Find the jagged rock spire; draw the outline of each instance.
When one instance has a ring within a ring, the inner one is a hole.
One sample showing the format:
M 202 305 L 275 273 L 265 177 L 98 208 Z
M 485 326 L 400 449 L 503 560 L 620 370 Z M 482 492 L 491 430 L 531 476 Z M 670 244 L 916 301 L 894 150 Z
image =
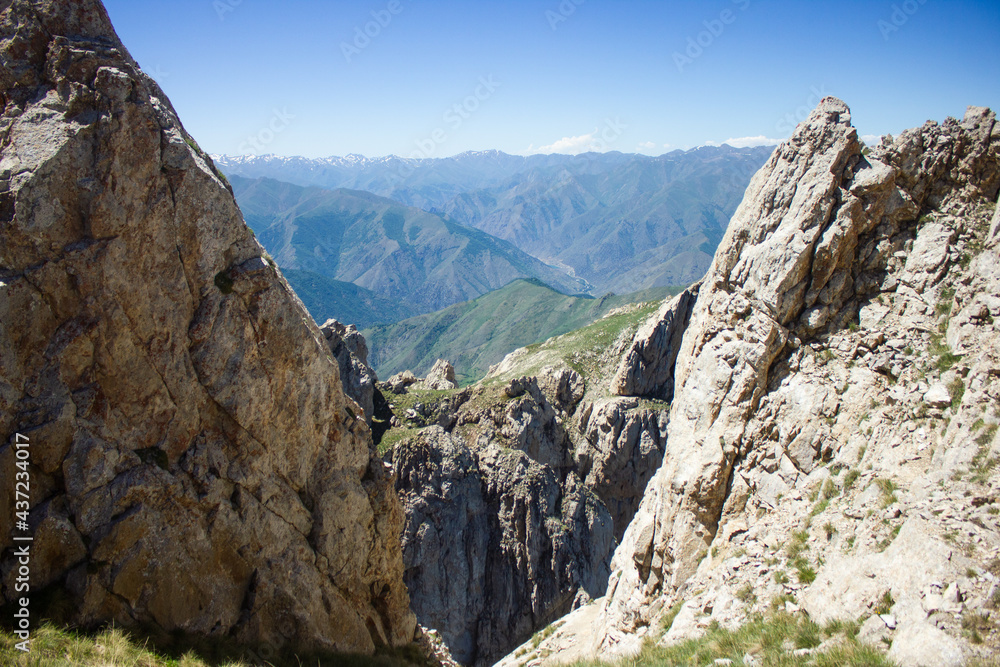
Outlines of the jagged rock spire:
M 957 210 L 984 197 L 995 200 L 1000 179 L 1000 135 L 993 112 L 972 107 L 961 122 L 953 120 L 906 132 L 880 151 L 864 152 L 845 103 L 826 97 L 754 177 L 701 284 L 673 367 L 673 397 L 664 463 L 650 483 L 641 506 L 614 557 L 599 642 L 607 651 L 661 610 L 657 600 L 682 588 L 727 520 L 740 515 L 752 488 L 754 464 L 775 449 L 805 473 L 823 453 L 819 420 L 805 420 L 778 399 L 761 408 L 786 374 L 797 348 L 855 322 L 860 306 L 883 290 L 896 288 L 889 269 L 924 211 Z M 748 477 L 733 473 L 738 461 Z M 795 425 L 781 425 L 794 415 Z

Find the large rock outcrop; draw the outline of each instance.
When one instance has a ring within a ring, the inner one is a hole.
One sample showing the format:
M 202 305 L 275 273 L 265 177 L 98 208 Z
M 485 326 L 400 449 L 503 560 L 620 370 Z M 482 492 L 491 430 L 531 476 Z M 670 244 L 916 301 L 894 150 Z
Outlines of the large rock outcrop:
M 709 547 L 724 548 L 730 537 L 744 535 L 753 524 L 749 511 L 770 512 L 782 499 L 822 481 L 819 464 L 856 455 L 857 422 L 847 424 L 846 413 L 860 418 L 907 368 L 906 354 L 885 348 L 887 325 L 927 332 L 918 316 L 935 313 L 934 300 L 922 296 L 923 290 L 939 290 L 942 277 L 962 260 L 948 249 L 978 205 L 995 201 L 1000 180 L 1000 130 L 991 111 L 971 107 L 964 120 L 928 124 L 868 153 L 851 125 L 849 108 L 839 100 L 826 98 L 754 178 L 700 287 L 674 368 L 674 388 L 664 459 L 616 553 L 598 640 L 607 651 L 658 616 L 683 593 L 694 574 L 710 567 Z M 886 432 L 878 464 L 896 461 L 898 419 Z M 815 371 L 849 348 L 851 359 L 835 382 L 828 371 Z M 972 324 L 991 322 L 988 304 L 969 305 Z M 978 376 L 980 396 L 988 396 L 994 384 L 985 364 Z M 924 348 L 934 350 L 934 338 L 903 333 Z M 732 592 L 728 602 L 688 602 L 710 609 L 732 608 Z M 775 520 L 772 531 L 794 530 Z M 885 298 L 898 307 L 882 306 Z
M 423 386 L 432 390 L 445 390 L 457 388 L 458 384 L 456 379 L 454 367 L 447 360 L 438 359 L 423 381 Z
M 71 598 L 74 623 L 152 624 L 163 629 L 279 646 L 371 652 L 378 644 L 400 645 L 413 638 L 414 620 L 402 580 L 401 511 L 390 473 L 375 455 L 361 411 L 341 391 L 338 369 L 319 331 L 245 225 L 225 181 L 182 126 L 165 95 L 127 53 L 98 0 L 12 0 L 0 8 L 0 137 L 0 472 L 13 481 L 15 432 L 31 442 L 32 591 L 56 588 Z M 0 498 L 0 570 L 5 604 L 15 596 L 11 495 Z
M 581 602 L 603 595 L 613 543 L 612 522 L 605 508 L 574 474 L 560 479 L 558 472 L 517 450 L 507 449 L 485 438 L 471 446 L 435 425 L 396 447 L 391 458 L 408 519 L 403 539 L 406 562 L 406 581 L 412 593 L 414 608 L 422 623 L 438 628 L 456 658 L 464 664 L 488 665 L 543 626 L 565 614 Z
M 614 522 L 616 539 L 620 540 L 639 507 L 648 483 L 662 463 L 666 442 L 667 410 L 640 407 L 638 398 L 608 398 L 586 403 L 577 413 L 582 438 L 578 439 L 574 455 L 577 472 L 606 505 Z
M 368 364 L 368 349 L 366 340 L 354 325 L 344 325 L 333 318 L 322 324 L 321 331 L 338 365 L 342 386 L 347 395 L 361 406 L 367 423 L 371 426 L 375 412 L 377 385 L 378 381 L 376 373 Z
M 562 614 L 605 593 L 610 554 L 637 509 L 645 487 L 662 460 L 666 425 L 666 402 L 607 395 L 609 377 L 646 314 L 657 309 L 651 303 L 622 309 L 614 322 L 595 322 L 596 337 L 587 329 L 548 341 L 537 349 L 513 352 L 481 382 L 461 390 L 431 391 L 410 373 L 395 377 L 387 386 L 399 389 L 391 397 L 397 426 L 417 430 L 403 437 L 391 453 L 408 520 L 403 542 L 407 581 L 414 609 L 422 623 L 438 628 L 464 662 L 479 663 L 496 658 Z
M 638 330 L 621 360 L 611 383 L 611 393 L 623 396 L 649 396 L 671 401 L 673 397 L 674 381 L 674 367 L 700 286 L 696 284 L 684 291 L 672 300 L 665 302 L 657 312 Z

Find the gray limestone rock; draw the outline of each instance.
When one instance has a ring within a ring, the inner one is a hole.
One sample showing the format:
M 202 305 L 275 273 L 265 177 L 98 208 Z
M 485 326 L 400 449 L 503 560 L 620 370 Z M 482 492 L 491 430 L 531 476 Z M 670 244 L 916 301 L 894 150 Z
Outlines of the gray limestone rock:
M 946 385 L 942 383 L 934 383 L 923 396 L 924 401 L 931 407 L 940 408 L 948 407 L 952 403 L 952 398 Z
M 574 370 L 566 368 L 545 367 L 538 373 L 537 381 L 540 388 L 557 408 L 568 413 L 572 412 L 585 395 L 586 385 L 584 378 Z
M 344 325 L 332 318 L 321 326 L 321 331 L 339 367 L 341 381 L 345 394 L 359 404 L 367 422 L 370 426 L 374 415 L 374 396 L 378 379 L 373 369 L 369 366 L 367 361 L 368 351 L 367 344 L 363 336 L 359 333 L 354 325 Z
M 454 368 L 448 361 L 438 359 L 421 384 L 423 388 L 434 390 L 443 390 L 454 389 L 458 387 Z
M 409 387 L 420 381 L 411 371 L 407 370 L 390 377 L 384 384 L 385 388 L 393 394 L 404 394 Z
M 999 200 L 995 206 L 994 213 L 991 225 L 990 237 L 991 243 L 1000 240 L 1000 202 Z
M 963 121 L 950 120 L 903 133 L 896 141 L 864 155 L 845 103 L 827 97 L 752 180 L 697 294 L 674 367 L 674 388 L 663 464 L 655 474 L 613 560 L 608 596 L 597 641 L 609 651 L 623 636 L 651 622 L 658 600 L 684 590 L 719 535 L 730 539 L 746 531 L 748 502 L 762 508 L 757 493 L 772 486 L 774 508 L 803 497 L 797 488 L 810 483 L 820 463 L 838 455 L 873 405 L 852 379 L 877 382 L 869 370 L 854 369 L 856 353 L 871 369 L 879 364 L 892 382 L 910 366 L 910 352 L 888 349 L 874 338 L 867 347 L 837 339 L 862 325 L 881 330 L 875 311 L 885 320 L 891 313 L 880 303 L 882 292 L 899 289 L 902 299 L 913 299 L 920 316 L 935 309 L 920 298 L 920 291 L 936 285 L 955 263 L 948 244 L 958 238 L 950 225 L 917 223 L 927 211 L 947 217 L 996 200 L 1000 177 L 1000 138 L 992 111 L 971 108 Z M 892 443 L 906 442 L 910 456 L 926 434 L 910 423 Z M 967 320 L 979 328 L 974 349 L 982 349 L 983 334 L 994 336 L 980 307 Z M 981 276 L 993 273 L 995 253 L 985 252 L 971 264 Z M 890 404 L 911 398 L 902 386 L 881 401 Z M 905 326 L 927 326 L 911 319 L 900 324 L 909 346 L 917 339 Z M 837 383 L 823 371 L 828 363 L 844 369 Z M 882 428 L 898 428 L 899 420 Z
M 912 250 L 908 255 L 902 280 L 919 293 L 923 293 L 928 286 L 938 282 L 947 271 L 951 246 L 957 235 L 955 230 L 941 223 L 930 223 L 919 229 Z
M 537 463 L 523 453 L 483 441 L 471 447 L 438 427 L 431 427 L 394 449 L 392 463 L 408 519 L 403 539 L 406 568 L 405 578 L 419 619 L 440 632 L 457 660 L 465 664 L 488 665 L 545 625 L 570 611 L 574 606 L 603 594 L 614 540 L 610 515 L 596 497 L 572 473 L 561 480 L 550 467 Z
M 579 410 L 580 430 L 583 434 L 583 440 L 577 444 L 575 457 L 577 461 L 578 472 L 605 503 L 614 520 L 616 538 L 620 539 L 639 506 L 647 484 L 661 464 L 666 443 L 667 419 L 666 411 L 638 407 L 636 399 L 617 398 L 598 401 Z
M 2 126 L 0 224 L 0 472 L 13 480 L 15 432 L 29 438 L 34 464 L 30 521 L 37 531 L 35 569 L 39 584 L 56 588 L 72 600 L 72 622 L 86 627 L 112 622 L 276 646 L 373 652 L 376 646 L 409 643 L 416 626 L 402 578 L 402 513 L 391 478 L 373 449 L 366 423 L 350 416 L 336 365 L 320 332 L 248 229 L 224 180 L 180 123 L 164 93 L 138 66 L 119 41 L 98 0 L 15 0 L 1 4 L 0 26 Z M 0 576 L 5 604 L 14 596 L 10 496 L 0 499 Z
M 623 357 L 611 382 L 611 393 L 623 396 L 649 396 L 669 401 L 673 399 L 674 383 L 674 368 L 684 332 L 689 323 L 691 312 L 698 294 L 699 285 L 695 284 L 662 306 L 636 333 L 630 347 Z

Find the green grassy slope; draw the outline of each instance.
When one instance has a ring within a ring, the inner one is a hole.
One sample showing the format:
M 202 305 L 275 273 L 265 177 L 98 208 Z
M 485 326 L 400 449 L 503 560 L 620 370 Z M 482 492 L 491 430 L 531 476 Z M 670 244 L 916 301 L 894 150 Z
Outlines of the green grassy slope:
M 424 374 L 438 358 L 448 359 L 455 366 L 457 378 L 462 385 L 479 379 L 508 353 L 518 348 L 584 327 L 611 310 L 631 303 L 662 300 L 669 294 L 678 292 L 680 288 L 656 288 L 628 295 L 611 295 L 600 298 L 572 297 L 564 295 L 535 280 L 517 280 L 505 287 L 468 302 L 457 304 L 443 310 L 388 325 L 372 327 L 363 332 L 369 344 L 371 362 L 381 379 L 408 368 L 418 374 Z

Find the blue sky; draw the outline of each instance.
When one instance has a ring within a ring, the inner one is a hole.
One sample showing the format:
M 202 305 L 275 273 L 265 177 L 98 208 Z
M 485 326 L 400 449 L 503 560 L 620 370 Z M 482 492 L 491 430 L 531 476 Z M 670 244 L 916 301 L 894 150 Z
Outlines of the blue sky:
M 808 2 L 784 0 L 720 0 L 701 2 L 602 0 L 326 0 L 104 0 L 119 35 L 142 67 L 159 81 L 198 143 L 211 153 L 271 153 L 312 157 L 349 154 L 445 157 L 468 150 L 499 149 L 509 153 L 578 152 L 588 149 L 660 154 L 670 150 L 751 137 L 781 140 L 825 93 L 840 97 L 851 106 L 860 134 L 878 135 L 961 114 L 970 103 L 1000 109 L 1000 2 L 939 0 Z

